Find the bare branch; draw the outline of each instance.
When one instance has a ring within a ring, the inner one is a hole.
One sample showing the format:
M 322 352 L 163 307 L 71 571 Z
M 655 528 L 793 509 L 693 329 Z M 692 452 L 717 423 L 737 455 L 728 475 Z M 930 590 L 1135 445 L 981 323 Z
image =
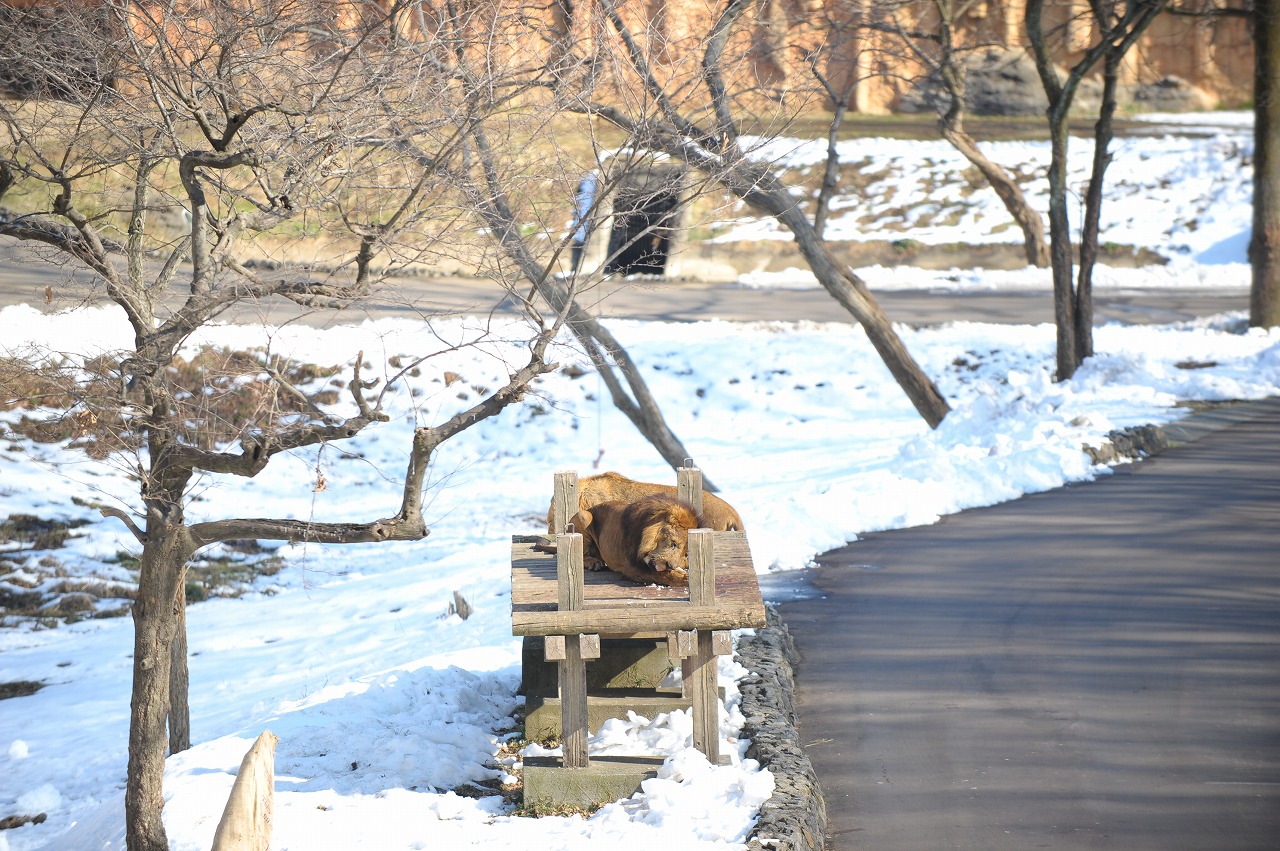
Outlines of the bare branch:
M 100 509 L 101 516 L 116 518 L 123 522 L 129 530 L 140 543 L 147 543 L 147 537 L 145 533 L 138 527 L 130 516 L 121 510 L 113 507 L 104 507 Z

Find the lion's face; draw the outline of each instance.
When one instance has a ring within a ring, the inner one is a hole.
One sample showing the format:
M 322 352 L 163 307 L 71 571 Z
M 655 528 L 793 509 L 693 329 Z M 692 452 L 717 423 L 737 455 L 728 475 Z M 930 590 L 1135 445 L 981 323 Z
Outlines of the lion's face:
M 686 504 L 664 496 L 651 496 L 633 503 L 627 510 L 633 523 L 638 522 L 641 532 L 636 554 L 638 561 L 656 574 L 655 581 L 665 584 L 688 584 L 688 532 L 702 525 L 701 518 Z
M 658 573 L 669 573 L 669 579 L 687 579 L 688 569 L 688 532 L 690 527 L 677 523 L 664 522 L 645 527 L 637 555 L 643 564 Z

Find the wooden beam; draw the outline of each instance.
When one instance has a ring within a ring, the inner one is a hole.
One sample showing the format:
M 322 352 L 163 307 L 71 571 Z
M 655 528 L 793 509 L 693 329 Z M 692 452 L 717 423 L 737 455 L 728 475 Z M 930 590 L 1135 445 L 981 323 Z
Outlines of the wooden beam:
M 685 683 L 685 690 L 692 703 L 693 746 L 703 753 L 713 765 L 719 762 L 719 721 L 718 662 L 712 646 L 712 633 L 700 630 L 697 635 L 697 647 L 689 662 L 689 677 Z
M 693 655 L 696 645 L 696 632 L 692 630 L 679 630 L 667 634 L 668 654 L 668 659 L 683 659 Z
M 557 535 L 557 564 L 558 606 L 561 611 L 581 611 L 584 606 L 584 580 L 583 535 L 576 533 Z
M 693 467 L 679 467 L 677 471 L 677 498 L 690 504 L 700 513 L 702 512 L 703 494 L 702 474 L 699 468 Z
M 726 630 L 764 627 L 766 622 L 763 604 L 736 603 L 731 605 L 722 600 L 719 605 L 709 606 L 618 607 L 592 608 L 577 612 L 542 611 L 538 612 L 514 612 L 512 618 L 512 633 L 519 636 L 576 635 L 586 633 L 624 634 L 645 633 L 664 633 L 689 629 Z
M 693 744 L 714 765 L 719 760 L 719 723 L 718 666 L 711 632 L 701 627 L 697 633 L 696 647 L 688 665 L 690 679 L 685 682 L 685 692 L 692 704 Z M 715 607 L 715 591 L 714 533 L 709 530 L 690 530 L 688 537 L 689 575 L 689 598 L 691 607 Z
M 579 510 L 578 478 L 576 471 L 559 471 L 554 474 L 554 484 L 552 510 L 552 534 L 560 534 L 565 532 L 567 524 Z
M 564 636 L 563 657 L 558 664 L 562 719 L 562 764 L 564 768 L 585 768 L 589 767 L 588 744 L 588 715 L 586 669 L 582 645 L 584 631 Z M 557 563 L 558 601 L 560 612 L 575 613 L 581 611 L 584 603 L 584 589 L 583 536 L 577 533 L 557 534 Z M 599 656 L 598 636 L 594 636 L 594 655 Z M 557 494 L 561 491 L 561 477 L 557 473 Z M 576 473 L 573 494 L 576 501 Z

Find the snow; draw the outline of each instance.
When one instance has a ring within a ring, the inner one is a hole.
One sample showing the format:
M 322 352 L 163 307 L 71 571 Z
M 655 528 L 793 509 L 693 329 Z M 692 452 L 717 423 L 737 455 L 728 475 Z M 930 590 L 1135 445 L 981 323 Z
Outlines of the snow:
M 1101 218 L 1100 242 L 1149 248 L 1174 262 L 1190 260 L 1200 264 L 1245 263 L 1245 246 L 1251 225 L 1252 113 L 1199 113 L 1175 123 L 1165 135 L 1120 137 L 1109 146 L 1113 159 L 1106 176 L 1107 198 Z M 970 164 L 946 142 L 879 138 L 844 140 L 837 145 L 842 164 L 852 164 L 865 189 L 834 198 L 825 234 L 830 241 L 909 239 L 922 244 L 1020 244 L 1022 238 L 992 188 L 973 178 Z M 1021 178 L 1029 204 L 1047 215 L 1049 142 L 997 141 L 978 144 L 987 157 Z M 746 141 L 753 159 L 798 172 L 820 169 L 826 157 L 826 140 L 755 138 Z M 1078 235 L 1094 149 L 1092 138 L 1071 138 L 1068 159 L 1068 211 L 1074 233 Z M 747 219 L 715 238 L 718 242 L 792 238 L 776 220 Z M 1186 133 L 1191 126 L 1202 132 Z
M 360 848 L 741 849 L 773 777 L 745 755 L 736 683 L 746 672 L 731 659 L 721 659 L 721 748 L 732 764 L 712 766 L 691 745 L 691 720 L 682 712 L 610 722 L 592 738 L 592 752 L 665 756 L 663 771 L 634 797 L 583 816 L 519 817 L 496 795 L 468 798 L 457 791 L 510 779 L 520 757 L 499 752 L 515 731 L 520 644 L 510 633 L 509 535 L 541 531 L 554 471 L 612 469 L 649 481 L 674 481 L 674 474 L 613 407 L 585 357 L 565 338 L 551 356 L 587 374 L 550 373 L 525 401 L 442 446 L 429 473 L 428 538 L 418 543 L 279 547 L 284 570 L 258 579 L 246 596 L 202 602 L 189 608 L 193 748 L 167 760 L 165 822 L 174 851 L 207 849 L 240 760 L 262 729 L 278 735 L 274 849 Z M 1082 451 L 1114 429 L 1175 420 L 1187 412 L 1178 402 L 1251 399 L 1280 394 L 1280 332 L 1250 328 L 1236 313 L 1168 326 L 1106 325 L 1095 332 L 1096 354 L 1068 382 L 1053 382 L 1054 328 L 958 322 L 898 332 L 954 409 L 938 430 L 926 428 L 858 328 L 849 323 L 607 322 L 640 366 L 674 430 L 744 518 L 759 571 L 794 571 L 866 532 L 935 522 L 943 515 L 1109 474 Z M 390 421 L 339 447 L 279 457 L 253 480 L 202 479 L 192 487 L 191 521 L 249 515 L 360 521 L 393 514 L 412 430 L 468 406 L 525 359 L 519 323 L 460 318 L 426 324 L 391 319 L 335 328 L 212 326 L 187 345 L 258 346 L 307 362 L 350 365 L 360 351 L 375 366 L 398 354 L 438 352 L 393 398 Z M 0 629 L 0 682 L 43 681 L 36 694 L 0 701 L 0 815 L 48 813 L 45 823 L 0 832 L 0 851 L 121 848 L 133 624 L 127 617 Z M 1229 126 L 1192 138 L 1124 140 L 1112 176 L 1123 181 L 1108 227 L 1172 257 L 1169 266 L 1102 271 L 1118 287 L 1248 286 L 1242 249 L 1249 223 L 1247 138 Z M 131 580 L 116 554 L 139 549 L 117 520 L 103 519 L 85 500 L 129 510 L 137 498 L 128 465 L 94 462 L 61 445 L 37 445 L 9 436 L 0 441 L 0 518 L 19 513 L 87 521 L 53 556 L 69 574 Z M 75 359 L 126 346 L 127 328 L 117 311 L 93 308 L 52 315 L 21 305 L 0 311 L 0 355 L 23 356 L 37 344 Z M 874 288 L 1048 289 L 1046 272 L 929 271 L 902 267 L 859 270 Z M 851 157 L 897 158 L 904 176 L 952 156 L 945 147 L 897 141 L 860 146 Z M 996 237 L 974 211 L 948 230 L 908 227 L 902 235 L 975 242 Z M 993 156 L 1032 165 L 1044 158 L 1035 144 L 991 145 Z M 37 566 L 8 551 L 17 565 L 0 582 L 34 582 Z M 807 285 L 798 273 L 742 282 L 757 286 Z M 475 608 L 465 622 L 448 610 L 456 591 Z M 903 178 L 881 190 L 902 197 L 923 191 Z M 738 234 L 771 235 L 769 223 L 740 224 Z M 769 156 L 808 157 L 794 142 Z M 484 330 L 482 344 L 447 350 Z

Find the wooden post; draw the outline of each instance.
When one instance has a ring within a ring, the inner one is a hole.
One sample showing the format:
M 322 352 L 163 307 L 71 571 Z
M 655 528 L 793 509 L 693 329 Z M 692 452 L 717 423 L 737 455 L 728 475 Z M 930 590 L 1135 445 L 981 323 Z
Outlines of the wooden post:
M 697 512 L 701 513 L 703 506 L 703 494 L 702 475 L 700 469 L 696 467 L 679 467 L 677 471 L 677 498 L 692 505 Z
M 585 768 L 589 766 L 586 667 L 582 649 L 582 635 L 566 635 L 564 639 L 564 657 L 558 663 L 562 718 L 562 765 L 566 768 Z M 559 610 L 564 611 L 578 611 L 583 607 L 584 589 L 583 568 L 583 536 L 578 533 L 557 535 L 557 569 Z M 556 505 L 560 506 L 561 474 L 556 473 Z M 573 504 L 576 505 L 576 473 L 574 477 L 572 490 Z
M 688 666 L 685 690 L 692 703 L 693 729 L 693 745 L 704 754 L 712 764 L 719 762 L 718 683 L 717 659 L 714 652 L 712 631 L 698 629 L 696 645 Z M 689 599 L 693 606 L 712 606 L 715 599 L 714 532 L 707 530 L 690 530 L 689 535 Z
M 216 829 L 212 845 L 213 851 L 269 851 L 273 822 L 274 753 L 278 738 L 269 731 L 264 730 L 243 758 L 221 819 Z
M 557 535 L 565 533 L 567 524 L 579 510 L 578 480 L 576 471 L 559 471 L 554 474 L 553 509 L 553 527 L 552 532 Z

